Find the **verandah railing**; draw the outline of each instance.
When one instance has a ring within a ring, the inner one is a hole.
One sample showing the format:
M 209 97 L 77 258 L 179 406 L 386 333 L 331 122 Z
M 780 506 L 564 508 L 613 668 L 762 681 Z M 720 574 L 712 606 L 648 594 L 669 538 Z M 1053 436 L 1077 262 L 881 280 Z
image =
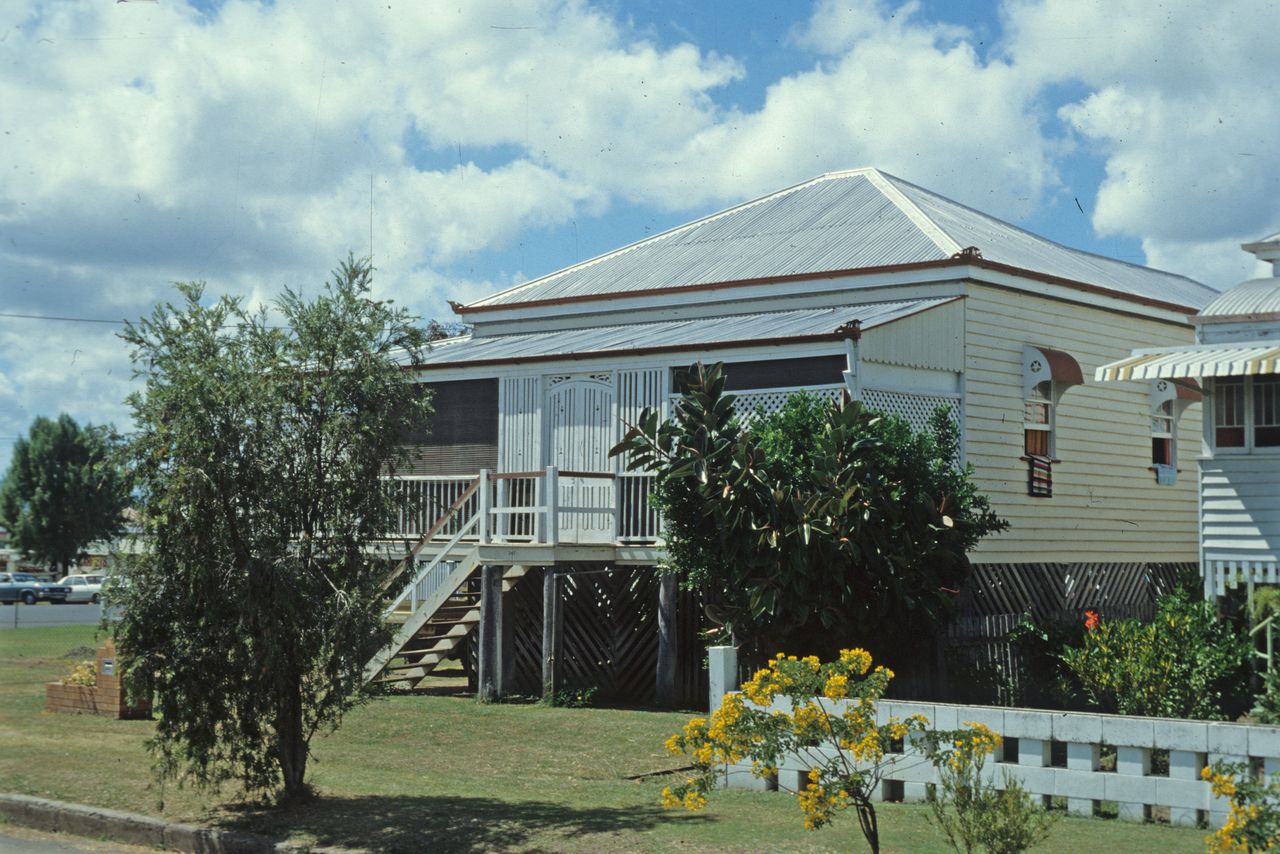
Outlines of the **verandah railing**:
M 600 472 L 563 471 L 554 466 L 539 471 L 490 473 L 482 470 L 478 476 L 403 476 L 388 479 L 388 486 L 402 499 L 405 508 L 400 514 L 396 530 L 388 532 L 388 538 L 445 542 L 458 536 L 458 543 L 521 543 L 552 544 L 583 541 L 583 532 L 589 529 L 599 534 L 599 518 L 608 517 L 609 541 L 621 544 L 652 544 L 660 540 L 662 519 L 650 502 L 655 477 L 644 473 L 616 474 Z M 561 490 L 567 478 L 579 483 L 604 482 L 609 488 L 604 499 L 600 489 Z M 474 525 L 463 533 L 461 527 L 476 516 Z

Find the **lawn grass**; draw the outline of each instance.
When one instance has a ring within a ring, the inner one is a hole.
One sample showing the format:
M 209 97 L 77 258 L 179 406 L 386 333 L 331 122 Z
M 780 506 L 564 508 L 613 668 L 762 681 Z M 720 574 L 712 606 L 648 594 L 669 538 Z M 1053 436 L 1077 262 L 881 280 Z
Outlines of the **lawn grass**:
M 378 851 L 788 851 L 865 851 L 852 817 L 817 832 L 804 832 L 794 800 L 784 794 L 716 793 L 707 809 L 697 814 L 663 810 L 657 806 L 662 775 L 630 779 L 679 764 L 662 749 L 663 740 L 687 719 L 687 714 L 633 710 L 549 708 L 537 705 L 480 705 L 469 699 L 443 696 L 400 696 L 377 699 L 351 714 L 337 733 L 316 740 L 310 778 L 322 798 L 303 807 L 277 810 L 153 782 L 144 743 L 153 729 L 150 722 L 43 713 L 43 682 L 66 671 L 61 651 L 94 645 L 92 627 L 64 627 L 0 633 L 0 789 L 186 820 L 244 828 L 279 837 Z M 1145 852 L 1203 851 L 1205 831 L 1067 817 L 1040 851 L 1068 853 L 1082 849 Z M 888 804 L 879 809 L 885 852 L 941 853 L 948 850 L 919 806 Z

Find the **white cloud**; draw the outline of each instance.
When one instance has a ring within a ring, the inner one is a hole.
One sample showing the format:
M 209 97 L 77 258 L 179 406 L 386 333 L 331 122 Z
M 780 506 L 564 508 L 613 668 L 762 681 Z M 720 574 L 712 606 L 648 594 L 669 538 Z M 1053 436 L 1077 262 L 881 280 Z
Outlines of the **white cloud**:
M 964 28 L 927 19 L 918 3 L 818 0 L 805 24 L 783 37 L 809 62 L 802 70 L 767 82 L 759 110 L 735 110 L 716 102 L 721 89 L 757 72 L 749 55 L 732 57 L 693 43 L 666 44 L 588 0 L 489 0 L 442 6 L 230 0 L 206 16 L 181 3 L 85 3 L 80 0 L 0 0 L 4 20 L 21 22 L 0 37 L 0 274 L 12 310 L 105 317 L 137 317 L 177 279 L 208 279 L 211 293 L 234 292 L 261 303 L 284 285 L 317 284 L 340 255 L 369 249 L 371 194 L 378 290 L 427 315 L 442 315 L 446 298 L 472 298 L 490 288 L 485 271 L 459 278 L 455 270 L 524 238 L 628 205 L 695 213 L 834 170 L 872 164 L 1001 217 L 1017 219 L 1060 202 L 1071 155 L 1096 156 L 1106 168 L 1092 219 L 1099 234 L 1138 237 L 1152 263 L 1223 286 L 1246 275 L 1251 261 L 1233 245 L 1279 229 L 1280 149 L 1269 143 L 1280 113 L 1268 84 L 1280 78 L 1280 60 L 1268 41 L 1269 3 L 1248 0 L 1220 9 L 1185 0 L 1161 4 L 1006 0 L 1003 34 L 994 48 Z M 44 357 L 36 342 L 48 336 L 63 352 L 77 333 L 29 325 L 0 329 L 15 348 L 0 354 L 0 401 L 11 421 L 69 408 L 94 421 L 121 417 L 123 357 L 103 344 L 92 349 L 112 378 L 93 385 L 82 366 Z
M 1077 0 L 1022 0 L 1009 4 L 1007 40 L 1014 66 L 1039 86 L 1067 83 L 1083 86 L 1086 94 L 1060 107 L 1057 113 L 1078 138 L 1083 149 L 1104 159 L 1106 177 L 1099 189 L 1093 223 L 1099 234 L 1139 236 L 1153 266 L 1169 266 L 1222 288 L 1237 282 L 1236 273 L 1252 268 L 1252 259 L 1238 251 L 1238 244 L 1280 230 L 1280 148 L 1274 145 L 1275 128 L 1280 126 L 1280 105 L 1271 93 L 1280 76 L 1280 58 L 1266 23 L 1274 17 L 1274 4 L 1260 0 L 1218 5 L 1186 0 L 1161 3 L 1082 3 Z

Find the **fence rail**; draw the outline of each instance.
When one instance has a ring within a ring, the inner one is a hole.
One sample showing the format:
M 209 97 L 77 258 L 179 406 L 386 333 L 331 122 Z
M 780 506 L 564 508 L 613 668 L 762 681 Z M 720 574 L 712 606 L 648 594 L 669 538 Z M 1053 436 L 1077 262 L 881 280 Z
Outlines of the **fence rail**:
M 1217 761 L 1241 762 L 1268 775 L 1280 771 L 1280 727 L 1040 710 L 881 700 L 877 709 L 877 721 L 923 713 L 935 730 L 953 730 L 970 721 L 982 723 L 1004 737 L 1005 745 L 983 772 L 996 787 L 1016 776 L 1031 794 L 1043 798 L 1064 797 L 1069 813 L 1091 815 L 1099 811 L 1102 801 L 1116 802 L 1120 819 L 1150 820 L 1153 806 L 1168 809 L 1171 824 L 1222 826 L 1228 815 L 1229 801 L 1213 796 L 1208 783 L 1199 778 L 1203 768 Z M 885 782 L 875 796 L 883 800 L 899 794 L 904 801 L 925 800 L 929 785 L 937 784 L 936 770 L 915 742 L 886 757 Z M 728 646 L 709 649 L 711 708 L 717 708 L 725 693 L 736 688 L 731 677 L 737 670 L 736 651 Z M 778 787 L 801 790 L 809 767 L 801 757 L 792 757 L 778 769 Z M 747 765 L 731 765 L 726 768 L 726 785 L 734 788 L 765 789 L 766 783 L 753 777 Z M 1154 772 L 1151 754 L 1157 751 L 1168 754 L 1167 771 Z M 1102 769 L 1103 750 L 1115 753 L 1114 771 Z

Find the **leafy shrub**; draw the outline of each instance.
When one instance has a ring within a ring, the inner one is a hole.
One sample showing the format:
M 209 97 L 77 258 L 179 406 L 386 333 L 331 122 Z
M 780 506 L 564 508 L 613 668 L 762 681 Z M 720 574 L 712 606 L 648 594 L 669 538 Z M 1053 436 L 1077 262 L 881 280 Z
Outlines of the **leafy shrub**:
M 925 737 L 926 750 L 939 774 L 939 782 L 930 803 L 934 819 L 955 851 L 967 854 L 980 850 L 995 854 L 1019 854 L 1046 838 L 1056 818 L 1034 804 L 1020 780 L 1005 773 L 1002 791 L 984 773 L 985 760 L 1001 743 L 1001 737 L 979 722 L 965 722 L 967 730 L 929 733 Z
M 1196 600 L 1183 590 L 1160 597 L 1156 617 L 1149 625 L 1136 620 L 1101 620 L 1084 634 L 1082 646 L 1064 648 L 1061 654 L 1068 689 L 1092 707 L 1110 713 L 1203 719 L 1226 719 L 1238 710 L 1248 685 L 1249 639 L 1214 614 L 1211 604 Z
M 1273 670 L 1266 673 L 1263 677 L 1263 691 L 1256 696 L 1254 706 L 1249 713 L 1259 723 L 1271 725 L 1280 725 L 1280 670 Z
M 810 395 L 794 395 L 777 415 L 738 418 L 733 395 L 725 392 L 724 366 L 695 366 L 688 373 L 685 391 L 668 422 L 659 422 L 659 413 L 648 408 L 610 454 L 623 456 L 630 470 L 650 469 L 656 478 L 655 501 L 665 517 L 666 561 L 687 587 L 703 591 L 709 617 L 736 637 L 747 660 L 761 660 L 776 643 L 831 655 L 845 645 L 874 643 L 896 661 L 935 656 L 931 642 L 938 626 L 953 613 L 956 593 L 972 573 L 967 554 L 983 536 L 1006 527 L 974 484 L 971 470 L 960 463 L 959 430 L 945 410 L 936 411 L 927 430 L 916 434 L 901 419 L 881 416 L 856 403 L 832 404 Z

